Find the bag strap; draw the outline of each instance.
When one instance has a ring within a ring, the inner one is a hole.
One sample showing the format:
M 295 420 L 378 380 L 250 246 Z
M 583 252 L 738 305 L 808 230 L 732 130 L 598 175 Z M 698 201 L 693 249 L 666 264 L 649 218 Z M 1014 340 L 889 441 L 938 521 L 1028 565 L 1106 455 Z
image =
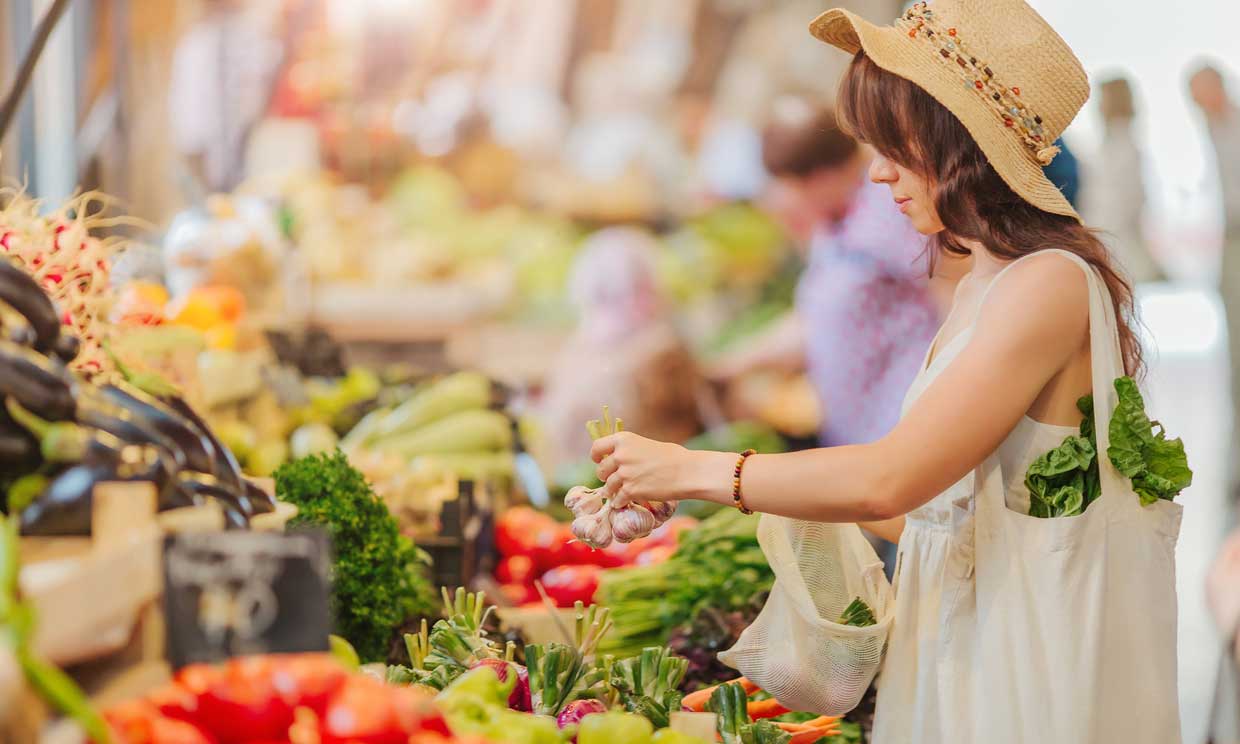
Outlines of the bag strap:
M 1115 311 L 1108 289 L 1094 268 L 1078 255 L 1062 249 L 1046 249 L 1030 255 L 1053 253 L 1067 257 L 1081 268 L 1086 277 L 1089 291 L 1089 323 L 1094 417 L 1101 489 L 1100 501 L 1121 507 L 1139 503 L 1106 455 L 1109 445 L 1109 426 L 1117 401 L 1113 381 L 1125 373 L 1119 341 Z M 996 455 L 992 454 L 977 472 L 977 504 L 1006 509 Z M 982 301 L 1003 274 L 1026 256 L 1004 268 L 987 289 Z

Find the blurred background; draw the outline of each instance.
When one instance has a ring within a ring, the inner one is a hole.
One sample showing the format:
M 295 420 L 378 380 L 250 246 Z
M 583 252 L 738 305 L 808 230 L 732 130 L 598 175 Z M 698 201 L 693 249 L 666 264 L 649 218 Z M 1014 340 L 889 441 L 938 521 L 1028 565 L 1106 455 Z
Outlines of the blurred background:
M 46 214 L 78 215 L 90 210 L 76 195 L 98 191 L 108 204 L 89 226 L 112 250 L 101 330 L 129 359 L 172 378 L 207 410 L 252 475 L 266 475 L 315 437 L 347 436 L 364 412 L 396 401 L 425 375 L 471 369 L 502 385 L 538 471 L 519 476 L 527 492 L 578 481 L 588 439 L 580 424 L 607 401 L 642 433 L 725 448 L 758 440 L 766 449 L 842 443 L 845 410 L 831 400 L 837 377 L 878 375 L 796 313 L 872 310 L 841 276 L 847 270 L 814 261 L 825 225 L 844 224 L 861 187 L 864 152 L 820 138 L 846 57 L 809 37 L 806 23 L 832 3 L 884 22 L 903 8 L 891 0 L 81 0 L 0 0 L 0 81 L 12 81 L 46 11 L 65 7 L 0 146 L 0 173 Z M 1069 130 L 1053 176 L 1107 239 L 1137 285 L 1150 351 L 1150 410 L 1187 445 L 1196 481 L 1179 499 L 1186 506 L 1179 545 L 1181 697 L 1186 742 L 1201 742 L 1235 709 L 1225 642 L 1207 605 L 1207 574 L 1234 520 L 1233 423 L 1226 303 L 1240 317 L 1237 181 L 1240 177 L 1240 58 L 1229 0 L 1182 0 L 1169 9 L 1150 0 L 1030 0 L 1079 54 L 1093 81 L 1094 98 Z M 392 501 L 409 507 L 411 532 L 435 532 L 438 516 L 422 463 L 359 450 L 353 459 Z M 940 314 L 963 267 L 947 262 L 930 282 L 927 305 Z M 871 224 L 846 238 L 887 250 L 887 233 Z M 921 355 L 921 336 L 895 337 Z

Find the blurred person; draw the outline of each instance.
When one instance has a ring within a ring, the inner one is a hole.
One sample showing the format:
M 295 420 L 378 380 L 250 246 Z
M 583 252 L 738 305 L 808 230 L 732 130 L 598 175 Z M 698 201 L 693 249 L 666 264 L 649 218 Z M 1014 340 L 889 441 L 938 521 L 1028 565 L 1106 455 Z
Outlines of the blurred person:
M 1084 212 L 1088 220 L 1103 231 L 1102 239 L 1135 284 L 1162 280 L 1165 276 L 1150 252 L 1144 236 L 1142 221 L 1146 206 L 1146 196 L 1142 164 L 1143 156 L 1137 145 L 1133 128 L 1136 112 L 1132 90 L 1127 78 L 1118 77 L 1105 80 L 1099 88 L 1101 114 L 1104 126 L 1103 140 L 1097 160 L 1090 169 L 1085 188 Z
M 267 16 L 241 0 L 205 0 L 202 18 L 191 25 L 178 42 L 174 52 L 169 89 L 170 124 L 174 143 L 182 158 L 182 181 L 190 202 L 200 202 L 208 193 L 229 192 L 242 180 L 246 140 L 267 107 L 281 54 L 281 43 L 272 36 Z
M 559 353 L 546 383 L 538 412 L 550 450 L 570 460 L 586 456 L 590 445 L 584 422 L 600 417 L 602 404 L 608 404 L 629 430 L 654 433 L 665 440 L 684 441 L 701 431 L 696 404 L 700 378 L 689 351 L 671 324 L 667 307 L 659 289 L 654 264 L 659 245 L 649 233 L 632 227 L 609 227 L 588 237 L 574 264 L 568 285 L 578 316 L 577 327 Z
M 1240 110 L 1229 96 L 1222 73 L 1212 65 L 1203 65 L 1190 77 L 1189 86 L 1191 95 L 1205 121 L 1214 150 L 1221 193 L 1224 225 L 1222 258 L 1220 272 L 1220 291 L 1226 314 L 1230 360 L 1233 419 L 1230 480 L 1232 489 L 1240 490 Z
M 807 369 L 824 410 L 819 443 L 830 446 L 871 442 L 885 434 L 898 420 L 900 405 L 940 320 L 940 310 L 929 288 L 926 243 L 891 199 L 887 189 L 864 178 L 872 153 L 838 128 L 833 110 L 789 99 L 777 109 L 775 119 L 763 134 L 763 162 L 772 179 L 768 195 L 769 205 L 806 253 L 806 269 L 798 284 L 794 310 L 713 366 L 712 376 L 729 378 L 760 368 Z
M 1235 530 L 1226 539 L 1207 576 L 1206 592 L 1208 604 L 1216 626 L 1225 643 L 1216 683 L 1211 722 L 1212 742 L 1240 742 L 1240 530 Z

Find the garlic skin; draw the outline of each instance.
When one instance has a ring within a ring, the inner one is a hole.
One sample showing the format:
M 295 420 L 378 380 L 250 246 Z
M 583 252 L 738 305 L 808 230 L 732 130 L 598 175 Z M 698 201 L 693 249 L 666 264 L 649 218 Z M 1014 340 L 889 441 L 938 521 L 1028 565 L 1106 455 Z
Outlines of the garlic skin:
M 601 509 L 605 501 L 602 493 L 598 490 L 577 486 L 570 490 L 564 500 L 565 506 L 576 516 L 595 514 Z
M 643 504 L 650 510 L 656 520 L 656 526 L 664 523 L 674 515 L 678 506 L 678 501 L 656 501 Z
M 613 541 L 613 530 L 610 518 L 610 510 L 602 509 L 595 513 L 578 516 L 572 523 L 571 528 L 575 538 L 594 549 L 602 549 L 608 547 Z
M 611 511 L 611 526 L 615 539 L 622 543 L 629 543 L 636 539 L 649 535 L 657 525 L 657 520 L 650 510 L 639 504 L 634 503 L 629 506 Z

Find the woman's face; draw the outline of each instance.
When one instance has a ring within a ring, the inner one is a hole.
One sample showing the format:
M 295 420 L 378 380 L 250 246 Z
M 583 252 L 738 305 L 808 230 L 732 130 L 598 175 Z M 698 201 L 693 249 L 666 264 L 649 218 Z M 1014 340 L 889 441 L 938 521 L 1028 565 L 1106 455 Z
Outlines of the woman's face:
M 870 166 L 869 174 L 872 181 L 888 185 L 893 197 L 901 212 L 907 216 L 915 229 L 923 235 L 932 235 L 945 229 L 935 209 L 931 185 L 928 179 L 879 154 L 875 156 Z

